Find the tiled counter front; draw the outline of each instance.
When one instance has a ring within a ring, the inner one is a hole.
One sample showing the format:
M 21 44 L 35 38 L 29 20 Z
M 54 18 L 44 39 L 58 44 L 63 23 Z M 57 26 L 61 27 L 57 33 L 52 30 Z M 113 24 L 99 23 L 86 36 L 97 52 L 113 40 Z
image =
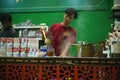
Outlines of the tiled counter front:
M 65 58 L 55 57 L 37 58 L 18 58 L 0 57 L 0 80 L 120 80 L 120 59 L 118 58 Z

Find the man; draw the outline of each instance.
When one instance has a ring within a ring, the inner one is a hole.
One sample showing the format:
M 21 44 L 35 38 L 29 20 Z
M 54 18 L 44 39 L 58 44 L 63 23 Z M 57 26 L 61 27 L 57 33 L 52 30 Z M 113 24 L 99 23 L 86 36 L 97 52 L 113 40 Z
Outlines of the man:
M 7 13 L 3 13 L 1 16 L 0 20 L 2 25 L 0 32 L 0 37 L 16 37 L 16 32 L 14 28 L 13 28 L 11 23 L 12 21 L 12 16 L 11 15 Z
M 63 22 L 55 24 L 54 24 L 49 28 L 47 34 L 46 32 L 47 38 L 48 39 L 50 39 L 51 42 L 45 42 L 46 44 L 51 43 L 51 44 L 55 50 L 55 55 L 58 56 L 64 57 L 69 55 L 69 51 L 71 44 L 75 43 L 76 37 L 76 31 L 69 25 L 73 20 L 77 18 L 77 11 L 73 8 L 70 8 L 66 9 L 66 10 L 64 14 L 64 17 Z M 48 41 L 50 40 L 46 40 Z

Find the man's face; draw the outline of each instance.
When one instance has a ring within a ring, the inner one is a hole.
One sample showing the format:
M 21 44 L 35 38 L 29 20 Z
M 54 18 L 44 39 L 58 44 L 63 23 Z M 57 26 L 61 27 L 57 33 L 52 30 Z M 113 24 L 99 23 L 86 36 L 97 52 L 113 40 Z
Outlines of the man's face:
M 69 25 L 74 18 L 74 15 L 70 15 L 64 14 L 64 23 L 65 25 Z
M 5 22 L 2 22 L 3 27 L 7 28 L 11 26 L 11 23 L 7 21 L 3 21 Z

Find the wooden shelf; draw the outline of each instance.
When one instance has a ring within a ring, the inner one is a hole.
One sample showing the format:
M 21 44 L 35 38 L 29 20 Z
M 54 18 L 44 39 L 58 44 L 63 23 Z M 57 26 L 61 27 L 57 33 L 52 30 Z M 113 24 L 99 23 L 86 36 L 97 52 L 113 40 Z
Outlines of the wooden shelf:
M 16 29 L 39 29 L 41 27 L 39 26 L 18 26 L 16 27 L 12 26 Z

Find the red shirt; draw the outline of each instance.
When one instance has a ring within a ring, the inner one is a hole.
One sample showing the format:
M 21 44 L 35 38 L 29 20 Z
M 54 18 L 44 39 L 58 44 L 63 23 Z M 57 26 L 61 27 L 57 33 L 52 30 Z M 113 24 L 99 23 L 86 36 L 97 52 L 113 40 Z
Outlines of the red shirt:
M 47 34 L 46 34 L 48 38 L 50 38 L 52 41 L 52 45 L 55 50 L 55 55 L 58 56 L 61 54 L 65 47 L 67 42 L 69 42 L 73 44 L 74 42 L 75 44 L 76 36 L 76 31 L 71 27 L 70 26 L 68 27 L 63 26 L 61 23 L 57 23 L 59 24 L 55 24 L 51 26 L 48 30 Z

